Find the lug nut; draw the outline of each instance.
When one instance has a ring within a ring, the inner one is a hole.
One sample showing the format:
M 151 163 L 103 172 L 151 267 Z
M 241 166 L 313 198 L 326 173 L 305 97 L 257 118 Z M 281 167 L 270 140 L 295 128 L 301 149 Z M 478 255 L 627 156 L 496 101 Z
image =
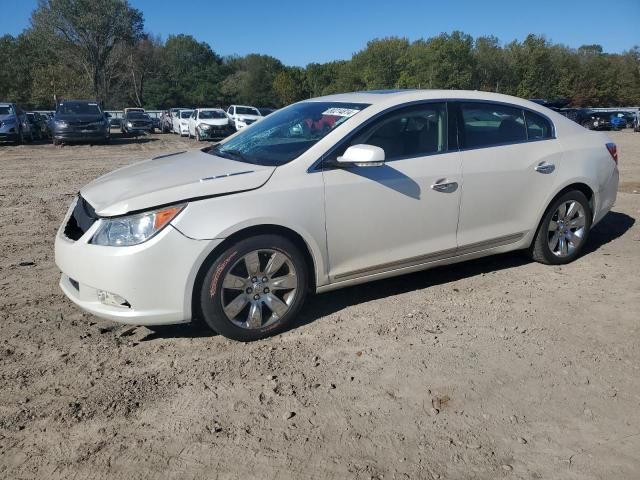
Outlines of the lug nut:
M 254 300 L 257 300 L 261 297 L 257 294 L 253 296 Z
M 268 281 L 268 279 L 266 276 L 262 278 L 262 281 L 263 283 Z
M 268 294 L 269 292 L 269 288 L 265 288 L 264 291 L 265 294 Z
M 255 283 L 257 282 L 257 277 L 252 277 L 251 280 L 254 284 Z
M 249 294 L 251 294 L 253 290 L 252 289 L 251 287 L 250 287 L 246 289 L 246 293 Z

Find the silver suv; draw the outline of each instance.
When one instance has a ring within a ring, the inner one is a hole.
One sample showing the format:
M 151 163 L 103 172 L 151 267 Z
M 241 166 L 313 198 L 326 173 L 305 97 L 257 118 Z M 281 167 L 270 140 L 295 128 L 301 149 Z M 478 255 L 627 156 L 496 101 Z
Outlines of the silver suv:
M 31 129 L 26 115 L 24 111 L 14 103 L 8 103 L 0 102 L 0 142 L 10 142 L 23 143 L 27 139 L 32 140 L 33 138 Z

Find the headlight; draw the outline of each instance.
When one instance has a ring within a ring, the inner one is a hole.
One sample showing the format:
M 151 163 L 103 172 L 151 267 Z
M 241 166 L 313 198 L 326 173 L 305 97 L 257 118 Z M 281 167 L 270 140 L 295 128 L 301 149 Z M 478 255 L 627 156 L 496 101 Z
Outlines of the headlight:
M 198 125 L 198 128 L 202 130 L 209 130 L 211 127 L 211 125 L 201 123 L 201 124 Z
M 101 224 L 96 233 L 91 240 L 92 244 L 107 246 L 130 246 L 142 243 L 150 239 L 164 228 L 173 219 L 183 210 L 186 205 L 173 206 L 143 213 L 123 217 L 102 219 Z
M 127 122 L 127 127 L 133 127 L 133 126 L 132 122 Z
M 66 128 L 68 125 L 66 121 L 62 120 L 54 120 L 54 125 L 62 128 Z

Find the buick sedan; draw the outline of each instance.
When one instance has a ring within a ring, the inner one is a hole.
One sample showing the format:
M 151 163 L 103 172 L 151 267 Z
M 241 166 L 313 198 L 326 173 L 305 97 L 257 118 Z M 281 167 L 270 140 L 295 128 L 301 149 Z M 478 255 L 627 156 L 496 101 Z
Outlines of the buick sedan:
M 615 202 L 618 182 L 617 149 L 606 134 L 589 130 L 540 105 L 505 95 L 466 91 L 406 90 L 347 93 L 302 101 L 276 112 L 209 148 L 165 155 L 111 172 L 82 188 L 70 208 L 56 237 L 55 258 L 62 273 L 61 288 L 74 303 L 100 317 L 130 324 L 157 325 L 203 319 L 214 331 L 241 342 L 259 339 L 291 327 L 310 292 L 317 293 L 507 251 L 524 250 L 536 261 L 557 266 L 575 260 L 584 250 L 591 228 L 605 216 Z

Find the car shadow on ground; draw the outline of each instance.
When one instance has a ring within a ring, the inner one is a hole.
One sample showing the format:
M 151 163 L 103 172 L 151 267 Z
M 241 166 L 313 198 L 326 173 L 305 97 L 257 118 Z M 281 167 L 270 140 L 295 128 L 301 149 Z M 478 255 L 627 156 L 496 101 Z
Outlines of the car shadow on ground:
M 299 316 L 298 320 L 288 330 L 296 329 L 351 306 L 438 285 L 455 282 L 461 279 L 525 265 L 533 261 L 525 253 L 521 251 L 490 256 L 478 259 L 440 267 L 350 287 L 318 295 L 311 295 Z M 619 212 L 610 212 L 592 231 L 584 255 L 588 255 L 620 237 L 635 224 L 635 218 Z M 148 327 L 152 332 L 140 341 L 148 341 L 163 338 L 193 338 L 217 335 L 209 329 L 203 320 L 198 319 L 192 323 L 157 327 Z
M 144 135 L 138 136 L 131 135 L 131 136 L 120 134 L 112 134 L 111 139 L 111 144 L 116 145 L 124 145 L 136 143 L 145 143 L 154 142 L 159 139 L 152 137 Z

